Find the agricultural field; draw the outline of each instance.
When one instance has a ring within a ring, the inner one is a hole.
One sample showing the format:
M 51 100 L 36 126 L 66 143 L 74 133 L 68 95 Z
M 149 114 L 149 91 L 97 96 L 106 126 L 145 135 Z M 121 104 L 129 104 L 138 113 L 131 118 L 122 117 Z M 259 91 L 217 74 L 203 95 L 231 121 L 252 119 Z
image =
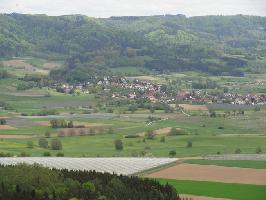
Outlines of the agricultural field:
M 244 168 L 228 167 L 208 165 L 182 163 L 159 171 L 148 175 L 148 177 L 155 178 L 162 178 L 180 180 L 189 180 L 204 181 L 208 181 L 228 183 L 232 183 L 247 184 L 247 183 L 257 185 L 266 185 L 266 169 L 254 169 Z
M 213 200 L 216 198 L 220 199 L 243 200 L 247 200 L 254 199 L 260 200 L 264 200 L 266 195 L 266 186 L 264 185 L 237 184 L 233 183 L 225 183 L 205 181 L 178 180 L 160 179 L 160 183 L 165 184 L 167 183 L 173 185 L 177 189 L 178 193 L 183 194 L 189 194 L 194 195 L 193 199 L 197 200 L 198 199 L 205 199 L 204 197 L 210 197 L 206 199 Z
M 154 178 L 164 184 L 170 184 L 176 188 L 179 194 L 184 198 L 189 198 L 199 200 L 213 200 L 224 199 L 245 200 L 251 199 L 255 196 L 259 200 L 265 199 L 266 195 L 266 177 L 265 161 L 243 160 L 233 160 L 233 156 L 226 156 L 232 160 L 211 160 L 195 159 L 179 161 L 177 164 L 155 171 L 151 171 L 146 173 L 145 177 Z M 240 157 L 243 159 L 244 155 Z M 247 155 L 247 157 L 251 155 Z
M 16 58 L 8 60 L 3 61 L 3 69 L 7 70 L 8 72 L 12 72 L 12 74 L 18 76 L 18 77 L 22 77 L 27 74 L 46 75 L 48 74 L 51 69 L 61 68 L 59 67 L 61 67 L 63 63 L 60 61 L 51 61 L 43 59 L 27 57 L 23 58 Z
M 205 165 L 213 165 L 218 166 L 233 167 L 245 168 L 260 169 L 266 169 L 266 161 L 259 161 L 237 160 L 187 160 L 186 163 L 194 164 Z

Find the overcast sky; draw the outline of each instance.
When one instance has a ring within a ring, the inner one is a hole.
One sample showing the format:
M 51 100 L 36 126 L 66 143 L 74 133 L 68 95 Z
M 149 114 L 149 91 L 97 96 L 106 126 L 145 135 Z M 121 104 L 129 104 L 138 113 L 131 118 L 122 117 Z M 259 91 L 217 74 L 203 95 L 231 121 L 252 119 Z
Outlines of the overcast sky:
M 0 0 L 0 13 L 13 13 L 11 12 L 34 14 L 62 15 L 69 14 L 82 14 L 93 17 L 125 16 L 153 15 L 168 14 L 184 14 L 188 16 L 211 15 L 227 15 L 242 14 L 266 16 L 266 0 Z

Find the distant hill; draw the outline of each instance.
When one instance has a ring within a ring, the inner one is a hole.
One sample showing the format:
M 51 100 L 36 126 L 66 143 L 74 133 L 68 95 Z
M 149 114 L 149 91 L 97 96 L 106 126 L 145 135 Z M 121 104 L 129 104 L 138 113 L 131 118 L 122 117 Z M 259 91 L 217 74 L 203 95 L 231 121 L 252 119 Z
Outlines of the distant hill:
M 113 17 L 104 19 L 92 18 L 80 15 L 54 17 L 43 15 L 28 15 L 14 14 L 0 14 L 0 58 L 4 58 L 16 56 L 34 56 L 44 58 L 65 60 L 65 69 L 53 71 L 53 75 L 81 81 L 95 74 L 105 74 L 109 68 L 120 67 L 140 67 L 162 71 L 176 71 L 195 70 L 217 75 L 234 75 L 241 76 L 245 72 L 260 72 L 266 69 L 266 17 L 248 16 L 215 16 L 193 17 L 189 18 L 183 15 L 175 15 L 140 17 Z

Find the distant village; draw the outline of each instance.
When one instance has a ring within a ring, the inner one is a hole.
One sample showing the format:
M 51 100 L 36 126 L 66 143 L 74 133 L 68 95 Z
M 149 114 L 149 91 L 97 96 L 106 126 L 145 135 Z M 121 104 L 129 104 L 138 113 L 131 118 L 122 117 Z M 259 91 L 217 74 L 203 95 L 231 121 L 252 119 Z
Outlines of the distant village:
M 72 94 L 79 93 L 88 94 L 93 93 L 91 90 L 92 87 L 98 87 L 97 93 L 101 95 L 108 95 L 115 99 L 131 99 L 144 98 L 149 100 L 155 103 L 157 102 L 170 103 L 182 102 L 194 104 L 221 104 L 244 105 L 266 105 L 266 95 L 250 94 L 243 94 L 226 92 L 221 94 L 215 95 L 210 95 L 206 90 L 192 89 L 173 91 L 169 91 L 165 85 L 152 82 L 153 81 L 140 80 L 136 79 L 131 81 L 125 78 L 111 77 L 113 78 L 106 77 L 93 83 L 87 82 L 74 85 L 68 84 L 57 85 L 56 87 L 58 92 Z

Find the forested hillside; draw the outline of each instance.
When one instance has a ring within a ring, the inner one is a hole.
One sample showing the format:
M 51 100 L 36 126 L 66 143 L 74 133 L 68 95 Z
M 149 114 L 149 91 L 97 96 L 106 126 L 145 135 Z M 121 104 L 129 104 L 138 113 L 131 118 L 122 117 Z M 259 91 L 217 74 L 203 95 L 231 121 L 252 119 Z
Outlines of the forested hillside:
M 2 14 L 0 18 L 0 57 L 4 58 L 16 56 L 32 56 L 53 59 L 60 59 L 65 61 L 65 69 L 51 72 L 54 77 L 62 77 L 62 75 L 69 80 L 77 80 L 82 81 L 93 75 L 109 73 L 108 69 L 116 67 L 141 67 L 161 71 L 180 71 L 195 70 L 217 75 L 234 75 L 241 76 L 245 72 L 260 72 L 265 70 L 266 58 L 266 17 L 247 16 L 217 16 L 195 17 L 188 18 L 182 15 L 174 15 L 143 17 L 115 17 L 103 19 L 90 18 L 82 15 L 53 17 L 42 15 Z
M 3 200 L 49 200 L 76 200 L 80 199 L 85 200 L 160 200 L 180 200 L 174 188 L 168 184 L 164 185 L 160 185 L 157 181 L 149 179 L 143 179 L 136 177 L 130 177 L 119 175 L 104 173 L 100 173 L 93 171 L 88 172 L 84 171 L 74 171 L 50 169 L 36 165 L 32 166 L 22 165 L 16 166 L 0 166 L 0 181 L 1 185 L 0 190 L 0 199 Z

